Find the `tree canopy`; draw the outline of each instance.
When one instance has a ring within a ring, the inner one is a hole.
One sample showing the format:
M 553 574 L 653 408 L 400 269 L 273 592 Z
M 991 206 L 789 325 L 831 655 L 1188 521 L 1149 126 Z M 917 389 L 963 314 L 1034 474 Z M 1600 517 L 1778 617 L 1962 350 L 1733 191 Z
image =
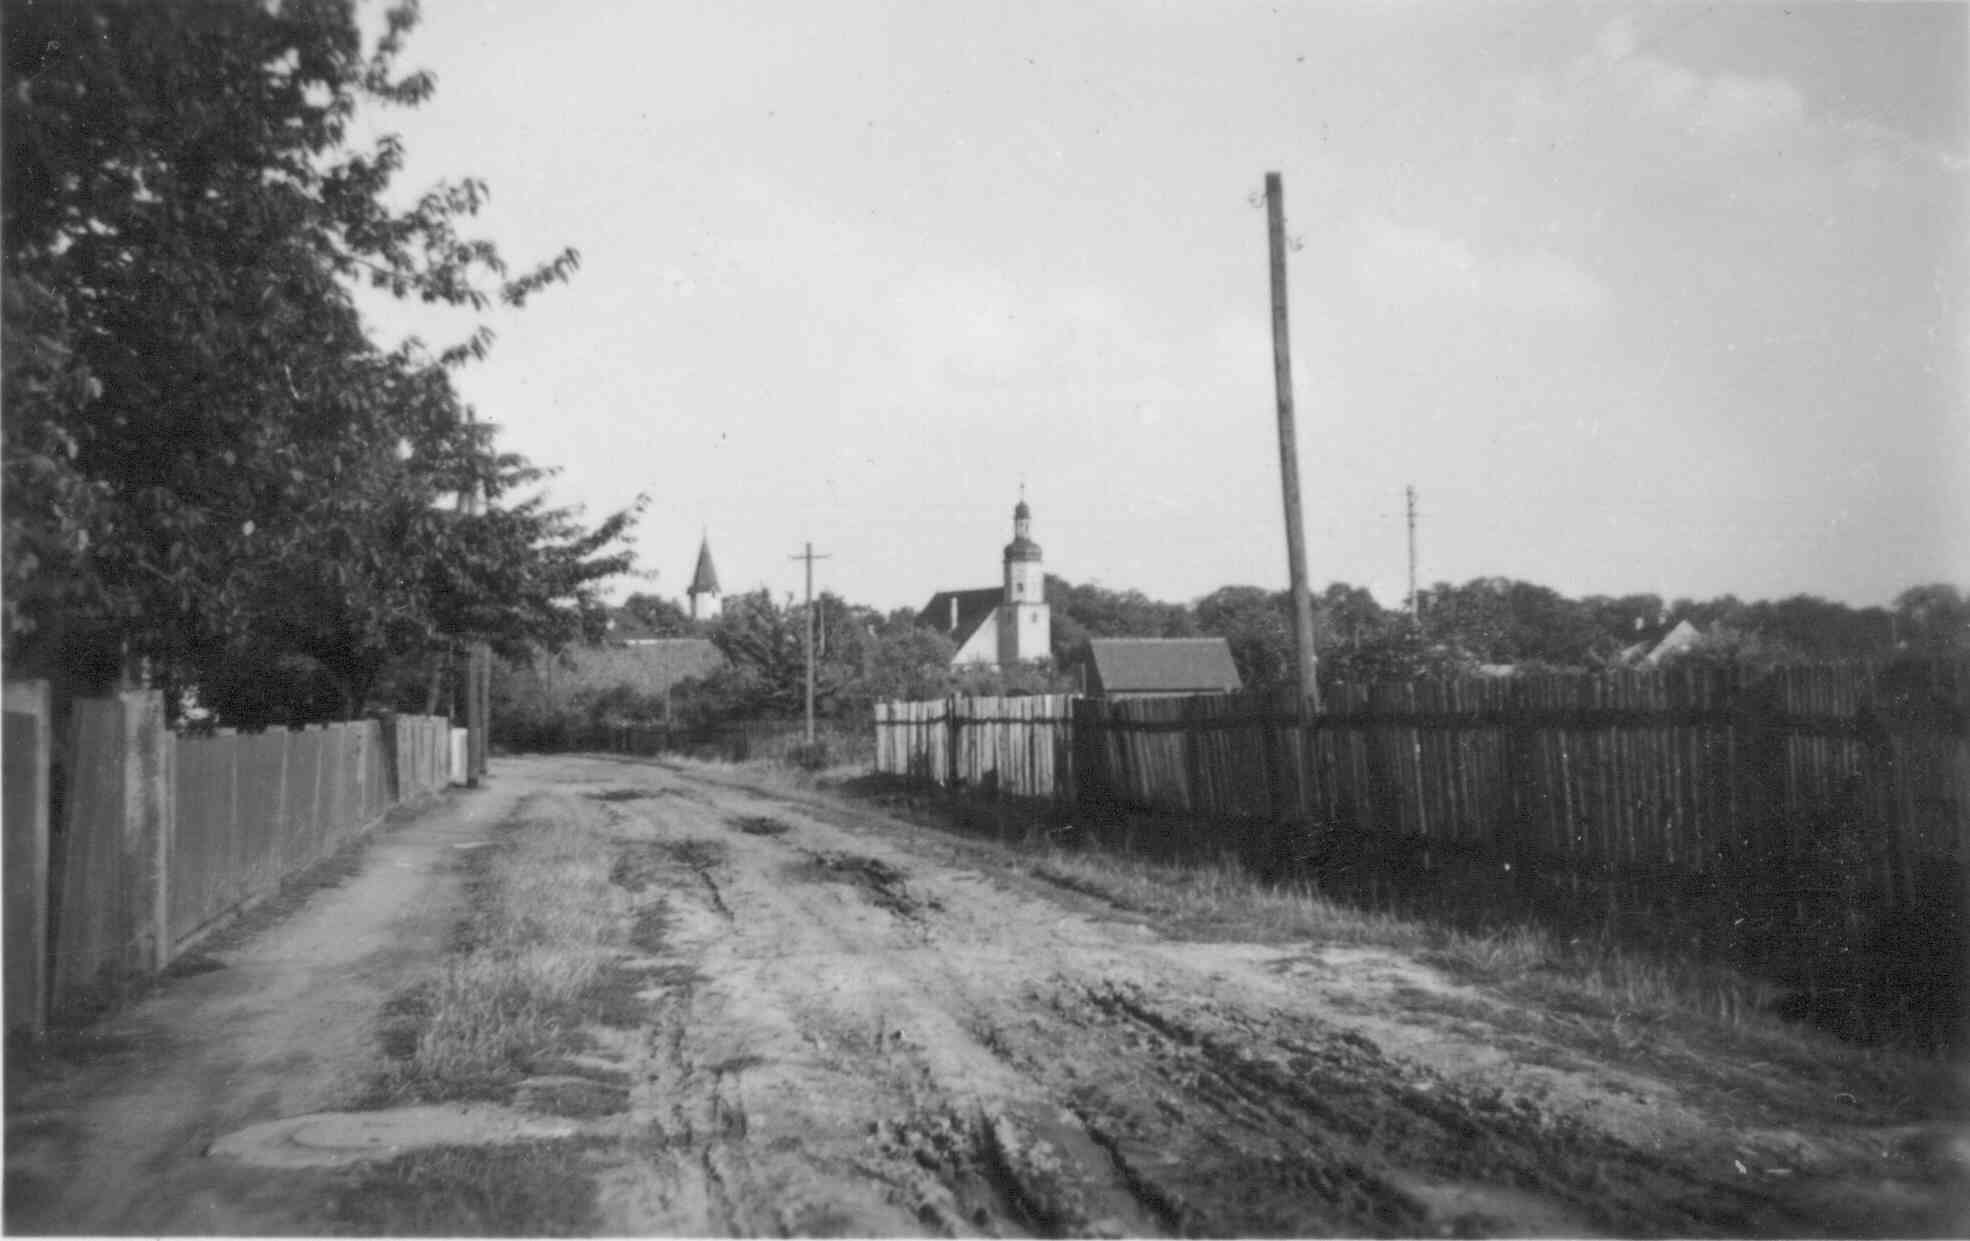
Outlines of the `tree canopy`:
M 354 151 L 348 133 L 360 106 L 419 106 L 433 94 L 432 77 L 396 67 L 416 7 L 392 8 L 377 46 L 365 51 L 351 0 L 222 0 L 162 5 L 67 0 L 9 6 L 4 72 L 5 371 L 5 641 L 9 667 L 83 684 L 142 659 L 167 684 L 190 684 L 243 723 L 357 711 L 392 659 L 435 657 L 461 641 L 557 645 L 600 623 L 597 583 L 629 566 L 624 543 L 634 512 L 614 513 L 593 526 L 529 493 L 544 472 L 496 448 L 493 426 L 473 420 L 449 374 L 490 347 L 487 329 L 435 354 L 415 339 L 387 349 L 368 338 L 351 286 L 470 309 L 520 305 L 579 266 L 572 248 L 526 269 L 511 269 L 493 244 L 462 232 L 490 192 L 477 180 L 438 185 L 403 210 L 388 205 L 404 150 L 393 136 Z M 463 493 L 479 494 L 484 511 L 459 511 Z

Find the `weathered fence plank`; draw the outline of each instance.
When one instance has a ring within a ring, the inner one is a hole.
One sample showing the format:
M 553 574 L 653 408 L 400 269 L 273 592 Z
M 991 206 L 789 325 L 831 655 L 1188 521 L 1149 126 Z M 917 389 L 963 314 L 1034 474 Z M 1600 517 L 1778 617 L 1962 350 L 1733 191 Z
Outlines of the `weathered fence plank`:
M 0 769 L 0 793 L 4 793 L 4 880 L 5 920 L 4 1000 L 7 1029 L 39 1033 L 46 1020 L 52 730 L 52 708 L 48 681 L 7 682 L 4 691 L 4 769 Z
M 228 729 L 206 738 L 179 737 L 165 728 L 161 695 L 146 691 L 75 702 L 64 822 L 42 890 L 49 894 L 45 921 L 54 947 L 46 994 L 51 1012 L 118 994 L 129 979 L 161 969 L 225 914 L 277 887 L 282 878 L 328 855 L 392 805 L 444 786 L 428 755 L 437 753 L 432 738 L 446 720 L 402 716 L 386 729 L 375 720 L 237 736 Z M 13 832 L 14 752 L 10 741 L 8 828 Z M 394 788 L 389 750 L 400 760 Z

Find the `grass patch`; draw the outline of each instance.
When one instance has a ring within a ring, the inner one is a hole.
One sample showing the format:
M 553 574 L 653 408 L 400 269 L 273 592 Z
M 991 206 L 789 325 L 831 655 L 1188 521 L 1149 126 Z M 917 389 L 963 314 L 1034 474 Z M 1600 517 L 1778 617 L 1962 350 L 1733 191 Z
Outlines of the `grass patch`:
M 724 864 L 728 857 L 728 846 L 721 840 L 699 838 L 688 838 L 664 843 L 661 847 L 681 864 L 695 870 L 707 870 Z
M 359 1236 L 592 1236 L 600 1227 L 595 1188 L 583 1158 L 588 1143 L 570 1140 L 489 1147 L 447 1146 L 415 1151 L 385 1162 L 361 1166 L 347 1175 L 331 1193 L 327 1215 L 335 1234 Z
M 1186 938 L 1256 940 L 1263 943 L 1315 938 L 1331 944 L 1374 945 L 1417 951 L 1428 946 L 1437 933 L 1421 924 L 1386 913 L 1364 912 L 1331 900 L 1306 883 L 1270 884 L 1255 878 L 1232 857 L 1191 865 L 1090 851 L 1075 851 L 1049 847 L 1020 859 L 1022 869 L 1032 876 L 1148 916 L 1164 932 Z
M 614 788 L 602 791 L 586 794 L 588 798 L 599 802 L 610 803 L 654 798 L 661 794 L 657 791 L 623 788 Z
M 777 836 L 786 834 L 792 830 L 790 825 L 779 819 L 768 816 L 742 816 L 731 819 L 731 826 L 745 834 L 757 836 Z
M 371 1095 L 378 1104 L 470 1098 L 506 1100 L 537 1058 L 578 1049 L 583 1023 L 592 1020 L 624 1021 L 624 996 L 635 988 L 617 966 L 622 928 L 628 920 L 628 895 L 610 879 L 615 858 L 604 842 L 574 823 L 521 819 L 502 827 L 495 845 L 469 854 L 468 886 L 473 904 L 437 977 L 395 997 L 385 1008 L 380 1036 L 393 1063 Z
M 667 940 L 673 921 L 668 902 L 660 899 L 637 909 L 630 931 L 629 941 L 632 946 L 643 952 L 653 955 L 663 954 L 667 947 Z

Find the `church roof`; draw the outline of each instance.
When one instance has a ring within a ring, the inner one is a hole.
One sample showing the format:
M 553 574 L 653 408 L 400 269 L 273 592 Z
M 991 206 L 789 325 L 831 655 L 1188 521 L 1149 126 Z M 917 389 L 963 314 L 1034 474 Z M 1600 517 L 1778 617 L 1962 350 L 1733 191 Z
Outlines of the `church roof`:
M 1004 553 L 1006 561 L 1038 561 L 1042 559 L 1041 546 L 1026 536 L 1019 536 L 1006 546 Z
M 701 544 L 692 580 L 686 594 L 693 595 L 708 593 L 716 595 L 721 593 L 714 565 L 711 556 L 707 536 Z
M 949 635 L 957 646 L 962 647 L 1001 603 L 1005 593 L 1001 586 L 981 589 L 937 592 L 919 614 L 919 622 Z

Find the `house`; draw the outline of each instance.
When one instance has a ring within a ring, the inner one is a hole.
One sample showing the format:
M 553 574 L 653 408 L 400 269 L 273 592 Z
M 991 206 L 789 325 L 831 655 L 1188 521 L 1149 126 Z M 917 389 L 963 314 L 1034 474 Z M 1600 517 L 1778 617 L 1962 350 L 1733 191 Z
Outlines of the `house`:
M 1112 698 L 1219 693 L 1239 690 L 1243 684 L 1225 638 L 1154 639 L 1132 638 L 1090 639 L 1087 659 L 1082 668 L 1083 690 L 1091 696 Z
M 1045 599 L 1042 548 L 1030 538 L 1031 510 L 1022 493 L 1014 511 L 1014 539 L 1004 548 L 1002 586 L 937 592 L 919 614 L 918 622 L 948 635 L 958 649 L 952 666 L 976 664 L 998 667 L 1050 657 L 1051 644 L 1050 608 Z

